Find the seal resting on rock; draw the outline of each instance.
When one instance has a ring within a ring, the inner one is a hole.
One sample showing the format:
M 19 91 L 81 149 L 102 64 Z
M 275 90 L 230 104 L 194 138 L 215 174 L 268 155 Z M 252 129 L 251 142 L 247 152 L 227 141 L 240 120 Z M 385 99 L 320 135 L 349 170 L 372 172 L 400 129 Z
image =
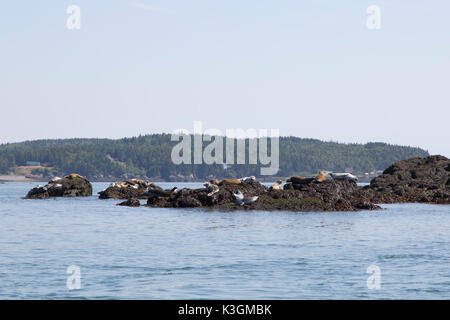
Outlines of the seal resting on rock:
M 226 184 L 234 184 L 238 185 L 242 183 L 241 179 L 224 179 L 220 180 L 214 179 L 210 181 L 210 183 L 216 185 L 220 186 Z
M 270 186 L 269 190 L 281 190 L 282 180 L 278 180 L 276 183 L 271 186 Z
M 316 176 L 315 181 L 318 182 L 324 182 L 326 180 L 326 176 L 324 171 L 320 171 L 318 175 Z
M 219 188 L 218 185 L 209 182 L 205 182 L 204 185 L 209 193 L 208 192 L 207 196 L 210 197 L 216 193 L 219 192 Z
M 301 176 L 293 176 L 289 178 L 285 181 L 287 182 L 290 183 L 288 182 L 293 183 L 298 183 L 304 180 L 305 178 Z
M 55 178 L 51 178 L 53 179 L 48 182 L 50 183 L 56 183 L 60 180 L 62 180 L 62 178 L 58 177 L 53 177 Z
M 232 193 L 234 200 L 235 204 L 240 205 L 249 204 L 253 203 L 258 200 L 259 197 L 257 196 L 248 197 L 244 197 L 244 195 L 240 190 L 236 190 L 238 191 Z
M 254 196 L 252 197 L 248 197 L 243 199 L 243 203 L 246 204 L 251 204 L 257 201 L 259 197 L 260 196 Z
M 355 176 L 349 173 L 330 173 L 330 175 L 333 179 L 338 180 L 345 180 L 354 181 L 354 182 L 358 181 L 358 178 Z
M 152 184 L 149 185 L 148 191 L 144 194 L 145 196 L 154 197 L 154 196 L 161 197 L 169 197 L 180 192 L 180 190 L 176 187 L 175 187 L 171 189 L 165 190 L 158 186 L 152 183 Z
M 66 176 L 72 178 L 70 179 L 78 178 L 82 178 L 82 176 L 78 174 L 73 173 L 68 176 Z
M 243 193 L 239 190 L 236 190 L 238 191 L 231 193 L 233 194 L 233 198 L 236 200 L 243 200 L 244 198 L 244 197 Z
M 250 176 L 248 177 L 244 177 L 240 179 L 238 179 L 242 182 L 248 183 L 252 183 L 252 182 L 256 181 L 256 177 L 254 176 Z
M 295 184 L 307 184 L 312 182 L 315 181 L 315 178 L 306 178 L 299 176 L 293 176 L 286 180 L 286 182 L 289 182 Z

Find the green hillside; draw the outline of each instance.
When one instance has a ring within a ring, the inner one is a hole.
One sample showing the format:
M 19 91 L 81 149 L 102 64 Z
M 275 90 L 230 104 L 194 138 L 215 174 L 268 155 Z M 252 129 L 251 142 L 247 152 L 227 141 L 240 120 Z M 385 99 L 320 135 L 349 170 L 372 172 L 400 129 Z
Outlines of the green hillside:
M 27 161 L 34 161 L 39 162 L 44 166 L 53 168 L 45 173 L 49 175 L 60 175 L 76 172 L 91 178 L 119 177 L 132 176 L 169 178 L 177 175 L 188 176 L 192 175 L 196 178 L 205 178 L 211 175 L 218 177 L 238 177 L 251 175 L 260 176 L 260 165 L 232 165 L 225 168 L 221 165 L 210 165 L 202 164 L 198 165 L 188 164 L 174 165 L 171 160 L 172 147 L 178 143 L 170 141 L 171 135 L 167 134 L 154 134 L 117 140 L 105 139 L 76 139 L 42 140 L 0 145 L 0 174 L 8 174 L 14 167 L 26 165 Z M 384 169 L 396 161 L 418 156 L 427 156 L 428 152 L 419 148 L 391 145 L 383 143 L 353 144 L 345 144 L 293 137 L 281 137 L 280 142 L 280 170 L 277 176 L 289 176 L 295 174 L 311 174 L 316 173 L 320 170 L 343 171 L 347 168 L 353 168 L 355 173 L 362 173 Z M 203 147 L 210 143 L 204 142 Z

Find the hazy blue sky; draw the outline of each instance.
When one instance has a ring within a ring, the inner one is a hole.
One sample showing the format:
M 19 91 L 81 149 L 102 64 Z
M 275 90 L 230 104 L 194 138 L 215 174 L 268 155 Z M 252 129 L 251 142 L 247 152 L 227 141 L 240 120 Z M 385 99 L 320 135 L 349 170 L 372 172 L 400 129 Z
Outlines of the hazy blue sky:
M 205 128 L 279 128 L 280 134 L 347 142 L 379 141 L 422 147 L 434 154 L 450 155 L 450 83 L 450 1 L 396 0 L 389 1 L 371 0 L 279 0 L 275 1 L 251 0 L 178 0 L 94 1 L 90 0 L 44 1 L 0 0 L 0 100 L 1 112 L 0 143 L 42 138 L 91 137 L 116 138 L 156 132 L 170 132 L 178 128 L 192 129 L 194 120 L 202 120 Z M 81 7 L 81 30 L 66 29 L 67 7 L 72 4 Z M 368 30 L 366 9 L 370 4 L 381 7 L 381 30 Z

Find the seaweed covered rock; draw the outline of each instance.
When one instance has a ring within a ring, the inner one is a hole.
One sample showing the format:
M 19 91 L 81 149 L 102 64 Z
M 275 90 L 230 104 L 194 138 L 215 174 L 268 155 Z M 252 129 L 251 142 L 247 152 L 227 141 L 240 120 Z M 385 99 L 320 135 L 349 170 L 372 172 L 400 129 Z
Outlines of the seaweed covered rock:
M 229 210 L 265 210 L 272 211 L 277 210 L 300 211 L 352 211 L 364 209 L 368 210 L 379 209 L 379 207 L 373 204 L 364 192 L 354 182 L 345 180 L 329 180 L 322 182 L 313 182 L 301 184 L 286 184 L 284 190 L 271 190 L 258 182 L 235 184 L 224 184 L 220 186 L 218 191 L 213 193 L 207 188 L 174 190 L 168 194 L 154 195 L 148 199 L 147 205 L 153 207 L 187 207 L 194 208 L 198 207 Z M 235 199 L 240 190 L 243 199 L 257 200 L 248 202 Z
M 138 179 L 130 179 L 124 181 L 113 183 L 106 189 L 98 193 L 100 199 L 128 199 L 132 198 L 141 199 L 145 199 L 148 197 L 144 194 L 149 190 L 149 182 Z
M 50 181 L 47 185 L 43 186 L 38 186 L 30 190 L 25 197 L 27 199 L 44 199 L 52 197 L 83 197 L 92 195 L 92 186 L 88 179 L 77 174 L 71 174 L 62 178 L 55 178 Z
M 413 158 L 397 162 L 386 169 L 383 174 L 373 179 L 369 185 L 364 188 L 372 202 L 381 203 L 414 202 L 444 204 L 450 204 L 450 160 L 443 156 L 436 155 L 423 158 Z

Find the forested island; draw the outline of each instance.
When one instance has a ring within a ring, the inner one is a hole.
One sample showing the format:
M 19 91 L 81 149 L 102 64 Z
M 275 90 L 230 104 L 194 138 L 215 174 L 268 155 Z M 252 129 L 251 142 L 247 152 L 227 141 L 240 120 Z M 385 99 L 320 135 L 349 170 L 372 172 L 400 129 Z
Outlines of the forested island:
M 172 148 L 179 142 L 171 141 L 171 134 L 154 134 L 116 140 L 108 139 L 66 139 L 30 141 L 0 145 L 0 174 L 12 174 L 16 168 L 32 163 L 40 164 L 32 170 L 33 174 L 49 177 L 76 172 L 93 180 L 110 180 L 133 177 L 152 178 L 169 181 L 185 181 L 215 177 L 231 178 L 254 175 L 260 177 L 260 164 L 235 164 L 225 166 L 221 164 L 174 164 L 171 160 Z M 414 147 L 392 145 L 384 143 L 347 144 L 294 137 L 279 137 L 279 151 L 280 169 L 276 176 L 282 177 L 316 174 L 321 170 L 342 172 L 350 170 L 356 174 L 363 174 L 382 170 L 397 161 L 414 157 L 425 157 L 429 155 L 427 151 Z

